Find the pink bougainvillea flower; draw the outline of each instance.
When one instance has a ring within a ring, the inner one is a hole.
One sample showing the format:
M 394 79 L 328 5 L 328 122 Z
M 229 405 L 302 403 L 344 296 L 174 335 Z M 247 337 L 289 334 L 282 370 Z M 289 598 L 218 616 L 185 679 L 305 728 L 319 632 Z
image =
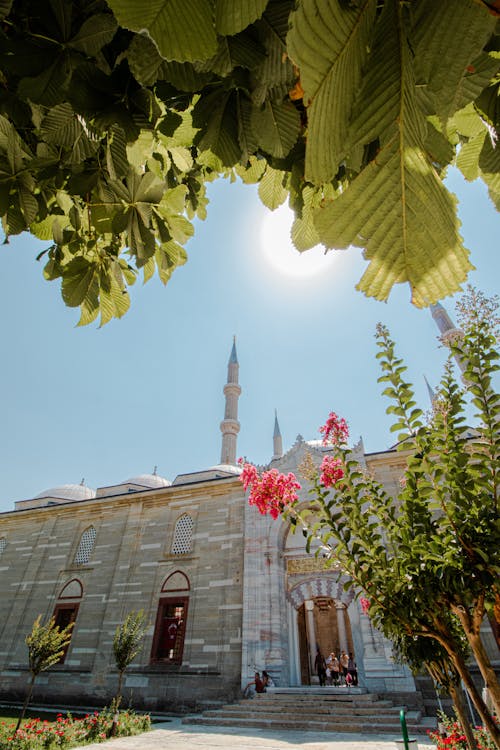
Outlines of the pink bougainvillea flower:
M 340 445 L 346 443 L 349 436 L 349 432 L 347 423 L 344 418 L 340 417 L 335 412 L 330 412 L 330 413 L 325 424 L 319 428 L 319 432 L 323 435 L 323 445 Z
M 302 489 L 293 473 L 283 474 L 274 469 L 264 471 L 261 476 L 254 465 L 240 461 L 243 469 L 240 478 L 245 490 L 250 489 L 248 503 L 257 507 L 260 513 L 264 515 L 269 514 L 275 520 L 287 507 L 298 501 L 297 490 Z
M 365 597 L 360 597 L 360 599 L 359 599 L 362 611 L 364 614 L 368 614 L 369 609 L 370 605 L 370 601 Z
M 338 481 L 344 477 L 344 472 L 340 459 L 329 456 L 325 456 L 320 467 L 321 472 L 320 479 L 321 484 L 325 487 L 333 487 Z

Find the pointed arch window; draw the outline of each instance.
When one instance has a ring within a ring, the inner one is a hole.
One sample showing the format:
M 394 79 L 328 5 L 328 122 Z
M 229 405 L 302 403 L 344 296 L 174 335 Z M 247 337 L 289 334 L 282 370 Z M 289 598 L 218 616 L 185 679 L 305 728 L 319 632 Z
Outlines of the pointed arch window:
M 175 526 L 174 535 L 171 553 L 175 555 L 188 553 L 192 551 L 192 534 L 194 522 L 192 517 L 188 514 L 184 514 L 178 518 Z
M 1 556 L 5 549 L 7 544 L 7 539 L 4 537 L 0 537 L 0 556 Z
M 189 580 L 185 574 L 180 571 L 175 571 L 165 581 L 161 589 L 151 653 L 151 663 L 182 664 L 183 651 L 186 628 L 190 586 Z
M 56 626 L 61 630 L 65 629 L 70 623 L 74 623 L 76 619 L 83 594 L 83 587 L 81 583 L 78 579 L 73 579 L 67 583 L 60 592 L 54 609 L 53 616 Z M 71 640 L 66 646 L 58 664 L 64 664 Z M 74 630 L 74 626 L 71 635 L 73 638 Z
M 94 548 L 96 533 L 94 526 L 90 526 L 83 532 L 75 555 L 74 562 L 75 565 L 79 565 L 88 563 Z

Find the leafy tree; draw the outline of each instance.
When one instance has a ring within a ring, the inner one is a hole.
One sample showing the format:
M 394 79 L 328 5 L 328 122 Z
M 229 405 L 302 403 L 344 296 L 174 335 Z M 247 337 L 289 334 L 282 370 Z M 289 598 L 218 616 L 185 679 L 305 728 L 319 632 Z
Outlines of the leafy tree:
M 500 748 L 500 732 L 476 688 L 466 665 L 462 640 L 465 636 L 476 660 L 498 714 L 500 707 L 500 687 L 481 640 L 480 627 L 488 608 L 493 608 L 497 599 L 500 568 L 499 470 L 500 466 L 500 397 L 491 384 L 500 359 L 495 333 L 494 314 L 498 305 L 487 301 L 479 294 L 470 291 L 463 306 L 463 334 L 449 345 L 464 369 L 465 384 L 477 412 L 478 424 L 472 431 L 465 425 L 464 396 L 448 362 L 429 423 L 424 423 L 422 411 L 416 407 L 411 386 L 404 379 L 405 368 L 385 327 L 379 326 L 377 335 L 384 393 L 393 402 L 387 411 L 395 416 L 394 432 L 398 433 L 399 448 L 405 452 L 407 467 L 397 497 L 393 497 L 356 461 L 346 443 L 348 434 L 345 422 L 332 413 L 322 431 L 333 452 L 324 458 L 319 476 L 317 470 L 311 475 L 313 504 L 297 505 L 297 493 L 262 495 L 263 481 L 246 465 L 241 480 L 251 487 L 250 499 L 263 512 L 280 511 L 302 528 L 309 544 L 320 542 L 320 550 L 338 564 L 366 596 L 372 621 L 391 639 L 422 638 L 437 640 L 460 676 L 496 745 Z M 289 487 L 295 478 L 289 475 L 280 480 L 276 476 L 273 487 Z
M 470 722 L 461 682 L 460 676 L 446 651 L 437 640 L 416 636 L 412 637 L 399 631 L 392 636 L 393 643 L 396 655 L 401 661 L 408 664 L 414 673 L 418 673 L 425 669 L 432 679 L 437 689 L 444 689 L 452 698 L 456 714 L 464 732 L 469 750 L 476 750 L 477 745 L 474 736 L 473 728 Z M 467 656 L 467 651 L 464 647 L 463 657 Z M 464 640 L 457 639 L 457 646 Z
M 186 261 L 185 244 L 193 233 L 192 219 L 206 217 L 206 183 L 222 175 L 256 184 L 262 201 L 273 210 L 287 199 L 296 216 L 291 237 L 301 252 L 321 242 L 328 248 L 363 247 L 369 264 L 358 286 L 366 294 L 385 300 L 395 283 L 409 282 L 415 305 L 424 306 L 458 289 L 471 266 L 459 232 L 454 199 L 442 183 L 448 165 L 456 164 L 468 180 L 482 177 L 496 206 L 500 205 L 499 161 L 496 140 L 499 128 L 499 55 L 498 12 L 490 0 L 458 0 L 450 4 L 427 0 L 267 0 L 161 0 L 153 4 L 140 0 L 39 0 L 5 0 L 0 5 L 0 214 L 7 237 L 28 230 L 49 244 L 44 277 L 61 280 L 64 302 L 81 309 L 81 325 L 101 316 L 101 324 L 124 314 L 129 306 L 127 289 L 141 269 L 146 281 L 156 272 L 165 284 L 175 268 Z
M 15 731 L 20 727 L 31 698 L 36 678 L 41 672 L 47 670 L 62 658 L 71 639 L 72 630 L 74 623 L 69 623 L 64 629 L 60 629 L 55 623 L 53 616 L 46 625 L 41 624 L 41 614 L 35 621 L 31 631 L 25 641 L 28 647 L 29 667 L 31 678 L 28 690 Z
M 144 610 L 130 612 L 123 623 L 116 628 L 113 643 L 113 651 L 116 665 L 119 674 L 119 678 L 117 694 L 114 701 L 116 711 L 121 703 L 123 679 L 126 668 L 131 664 L 142 648 L 142 643 L 146 628 Z

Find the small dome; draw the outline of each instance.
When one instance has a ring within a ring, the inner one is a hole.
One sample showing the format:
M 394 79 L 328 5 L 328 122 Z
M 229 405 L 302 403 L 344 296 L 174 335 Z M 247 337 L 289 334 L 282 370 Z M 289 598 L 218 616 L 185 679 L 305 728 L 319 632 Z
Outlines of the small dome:
M 239 466 L 227 464 L 219 464 L 209 468 L 209 471 L 219 471 L 224 472 L 230 474 L 238 475 L 242 473 L 243 469 Z
M 165 478 L 156 474 L 143 474 L 126 480 L 120 483 L 123 485 L 130 484 L 148 488 L 158 488 L 171 486 L 171 482 Z
M 83 484 L 67 484 L 48 489 L 38 494 L 34 499 L 52 498 L 57 499 L 61 499 L 71 501 L 78 501 L 92 499 L 96 496 L 95 490 L 90 488 Z

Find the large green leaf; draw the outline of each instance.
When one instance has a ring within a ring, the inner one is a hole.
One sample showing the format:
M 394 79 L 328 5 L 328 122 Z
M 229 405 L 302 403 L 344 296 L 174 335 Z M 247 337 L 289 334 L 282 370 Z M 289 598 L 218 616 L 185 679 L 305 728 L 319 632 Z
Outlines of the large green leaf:
M 262 16 L 268 0 L 215 0 L 215 20 L 217 32 L 222 35 L 235 35 Z
M 252 98 L 255 104 L 260 105 L 268 98 L 283 100 L 289 90 L 293 88 L 297 75 L 286 51 L 286 35 L 288 30 L 289 16 L 294 5 L 293 0 L 271 0 L 268 5 L 262 17 L 255 25 L 257 35 L 266 52 L 265 56 L 256 69 L 252 70 Z
M 287 44 L 290 55 L 299 68 L 305 103 L 308 108 L 308 136 L 306 152 L 306 179 L 317 184 L 330 181 L 338 171 L 339 164 L 346 155 L 346 142 L 353 101 L 359 85 L 371 38 L 376 7 L 376 0 L 364 0 L 346 9 L 346 4 L 338 0 L 311 0 L 311 2 L 301 4 L 291 17 L 292 26 L 287 38 Z
M 103 47 L 111 41 L 117 29 L 117 23 L 115 18 L 109 13 L 101 13 L 89 17 L 82 25 L 74 37 L 69 41 L 68 46 L 89 56 L 95 56 Z
M 415 71 L 416 79 L 420 85 L 425 84 L 434 99 L 434 104 L 439 115 L 445 120 L 477 95 L 473 88 L 474 75 L 477 79 L 481 63 L 472 64 L 493 32 L 495 25 L 495 20 L 485 7 L 473 0 L 456 0 L 452 3 L 421 0 L 415 6 L 414 16 L 412 20 L 412 47 L 415 57 Z M 486 78 L 479 82 L 479 91 L 488 83 L 497 64 L 490 57 Z M 488 60 L 484 59 L 482 65 L 488 65 Z
M 65 272 L 62 283 L 62 294 L 65 304 L 71 307 L 75 307 L 81 305 L 86 298 L 92 299 L 97 299 L 99 290 L 98 272 L 98 268 L 95 262 L 82 257 L 76 257 L 68 263 Z
M 365 248 L 365 257 L 371 262 L 358 287 L 363 293 L 385 301 L 394 283 L 408 282 L 411 286 L 413 303 L 420 307 L 430 304 L 456 291 L 472 267 L 459 237 L 455 202 L 420 149 L 411 143 L 411 134 L 407 132 L 405 148 L 401 152 L 397 135 L 387 144 L 341 196 L 316 212 L 315 225 L 322 242 L 329 248 L 347 248 L 350 244 Z
M 193 123 L 195 127 L 200 127 L 203 133 L 199 141 L 199 146 L 202 150 L 209 149 L 220 158 L 224 166 L 232 166 L 240 159 L 241 153 L 238 137 L 238 124 L 236 108 L 235 95 L 231 92 L 216 90 L 207 95 L 196 104 L 193 111 Z
M 288 191 L 285 186 L 287 175 L 284 171 L 273 169 L 269 164 L 259 183 L 258 192 L 260 198 L 265 205 L 272 210 L 278 208 L 286 199 L 288 195 Z
M 296 143 L 300 127 L 300 115 L 296 108 L 289 102 L 275 102 L 267 100 L 261 109 L 254 108 L 252 119 L 253 128 L 257 134 L 258 143 L 264 151 L 278 158 L 284 158 Z
M 156 43 L 161 54 L 166 60 L 189 61 L 204 60 L 215 54 L 217 43 L 214 21 L 213 3 L 209 0 L 192 0 L 188 3 L 183 0 L 151 0 L 147 3 L 140 3 L 135 0 L 110 0 L 109 4 L 120 24 L 126 28 L 136 31 L 147 30 Z
M 99 140 L 91 140 L 81 121 L 68 103 L 63 103 L 51 108 L 41 123 L 40 132 L 47 143 L 62 146 L 70 152 L 68 158 L 72 163 L 80 163 L 95 154 L 99 147 Z
M 418 307 L 430 304 L 458 289 L 471 267 L 459 234 L 455 202 L 445 188 L 428 157 L 424 147 L 426 132 L 423 115 L 419 109 L 412 65 L 412 54 L 407 44 L 407 30 L 399 3 L 390 0 L 381 17 L 365 86 L 367 121 L 359 113 L 353 138 L 368 141 L 379 135 L 383 144 L 373 160 L 337 199 L 317 210 L 315 224 L 322 242 L 329 248 L 345 248 L 352 244 L 365 248 L 365 257 L 371 261 L 358 287 L 368 295 L 381 299 L 386 299 L 394 283 L 409 282 L 412 290 L 412 300 Z M 380 66 L 385 74 L 383 87 Z M 379 113 L 375 120 L 374 115 L 376 108 Z

